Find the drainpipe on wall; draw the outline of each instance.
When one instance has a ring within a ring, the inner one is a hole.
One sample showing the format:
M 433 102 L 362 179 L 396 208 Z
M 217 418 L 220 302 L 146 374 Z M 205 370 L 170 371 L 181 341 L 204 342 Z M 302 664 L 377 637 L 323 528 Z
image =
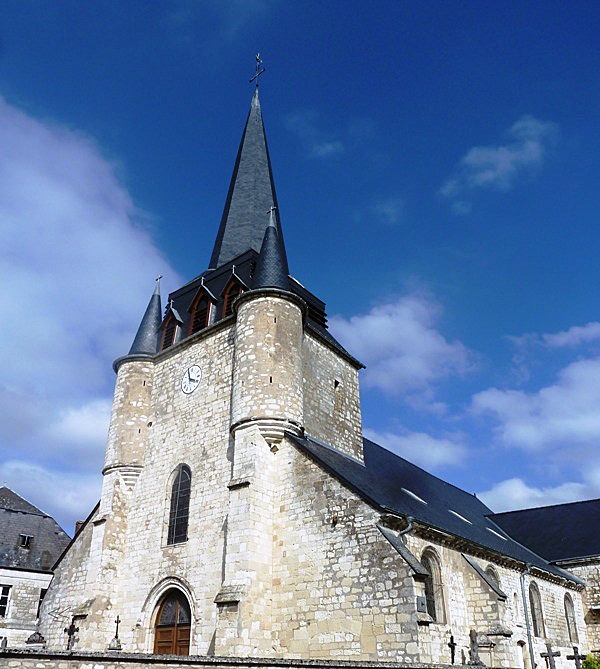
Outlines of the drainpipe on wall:
M 398 536 L 402 536 L 406 534 L 410 531 L 412 531 L 414 518 L 411 516 L 405 516 L 407 523 L 407 527 L 402 530 L 398 532 Z
M 521 588 L 525 621 L 530 658 L 531 669 L 535 669 L 536 665 L 534 658 L 534 653 L 532 635 L 531 631 L 527 600 L 525 588 L 525 574 L 530 574 L 530 565 L 526 563 L 525 569 L 520 575 Z

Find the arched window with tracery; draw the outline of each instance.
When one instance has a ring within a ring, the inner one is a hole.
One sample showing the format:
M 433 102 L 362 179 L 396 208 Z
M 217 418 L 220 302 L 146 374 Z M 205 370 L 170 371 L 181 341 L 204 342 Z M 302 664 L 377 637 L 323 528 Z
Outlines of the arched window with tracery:
M 434 622 L 442 623 L 445 622 L 445 610 L 443 592 L 443 587 L 439 559 L 432 549 L 428 549 L 422 554 L 421 563 L 428 573 L 424 583 L 427 612 Z
M 223 293 L 223 319 L 233 313 L 233 303 L 236 297 L 238 297 L 244 290 L 244 288 L 240 282 L 234 278 L 232 278 L 227 285 Z
M 541 596 L 537 584 L 531 583 L 529 587 L 529 601 L 534 635 L 537 637 L 543 638 L 545 635 Z
M 191 613 L 189 604 L 184 594 L 179 590 L 171 589 L 165 595 L 159 605 L 155 625 L 155 631 L 154 654 L 189 655 L 191 620 Z
M 207 294 L 201 289 L 195 298 L 190 308 L 190 312 L 189 335 L 201 330 L 208 326 L 210 322 L 212 303 Z
M 573 601 L 570 594 L 566 593 L 564 599 L 564 606 L 566 622 L 570 641 L 572 643 L 577 643 L 579 642 Z
M 172 487 L 171 494 L 169 520 L 167 544 L 174 544 L 184 542 L 188 539 L 187 533 L 189 514 L 189 507 L 191 487 L 191 471 L 187 465 L 182 464 L 177 468 L 177 472 Z

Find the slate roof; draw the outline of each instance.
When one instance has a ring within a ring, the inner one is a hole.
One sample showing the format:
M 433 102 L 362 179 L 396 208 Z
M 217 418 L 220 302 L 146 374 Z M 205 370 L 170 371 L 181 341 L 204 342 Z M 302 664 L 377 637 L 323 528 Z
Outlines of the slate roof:
M 265 231 L 264 236 L 253 279 L 253 288 L 257 289 L 271 287 L 287 291 L 289 282 L 287 269 L 283 260 L 283 250 L 275 222 L 274 217 L 274 211 L 271 211 L 269 223 Z
M 49 516 L 8 488 L 0 486 L 0 567 L 49 572 L 54 562 L 69 543 L 69 538 L 59 525 Z M 32 536 L 30 548 L 20 547 L 20 535 Z
M 254 94 L 237 155 L 227 197 L 209 267 L 216 268 L 230 261 L 248 249 L 260 250 L 268 220 L 268 211 L 275 206 L 275 219 L 282 245 L 285 274 L 289 274 L 279 219 L 277 199 L 257 88 Z
M 158 337 L 162 318 L 162 313 L 159 284 L 157 279 L 157 284 L 149 302 L 128 355 L 152 355 L 156 353 L 158 341 Z
M 364 464 L 332 447 L 309 437 L 302 438 L 287 434 L 299 448 L 327 471 L 374 506 L 383 511 L 412 517 L 417 522 L 467 541 L 474 545 L 531 565 L 557 576 L 579 583 L 579 579 L 547 561 L 512 538 L 490 518 L 492 511 L 475 496 L 432 475 L 401 457 L 367 439 L 363 439 Z
M 502 513 L 492 514 L 490 518 L 522 543 L 549 561 L 554 562 L 567 561 L 600 556 L 600 499 L 555 505 Z

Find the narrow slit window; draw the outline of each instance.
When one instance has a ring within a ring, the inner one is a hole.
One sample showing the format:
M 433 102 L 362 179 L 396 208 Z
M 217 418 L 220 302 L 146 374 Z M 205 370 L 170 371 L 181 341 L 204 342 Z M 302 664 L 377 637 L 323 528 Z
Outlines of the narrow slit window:
M 33 535 L 21 534 L 19 536 L 19 547 L 26 549 L 30 549 L 32 544 L 33 539 Z

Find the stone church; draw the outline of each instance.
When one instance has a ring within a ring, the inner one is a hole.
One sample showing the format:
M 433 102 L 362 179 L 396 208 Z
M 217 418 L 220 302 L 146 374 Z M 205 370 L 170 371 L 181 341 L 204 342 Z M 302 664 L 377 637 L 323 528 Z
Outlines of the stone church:
M 589 650 L 583 601 L 584 581 L 514 540 L 479 499 L 441 480 L 363 437 L 358 377 L 362 364 L 328 332 L 325 303 L 290 275 L 258 92 L 255 88 L 208 268 L 169 296 L 164 314 L 157 284 L 129 352 L 113 364 L 117 375 L 104 467 L 101 499 L 56 565 L 54 578 L 42 605 L 39 629 L 48 649 L 186 655 L 279 660 L 300 664 L 306 660 L 462 664 L 514 667 L 576 667 L 568 655 Z

